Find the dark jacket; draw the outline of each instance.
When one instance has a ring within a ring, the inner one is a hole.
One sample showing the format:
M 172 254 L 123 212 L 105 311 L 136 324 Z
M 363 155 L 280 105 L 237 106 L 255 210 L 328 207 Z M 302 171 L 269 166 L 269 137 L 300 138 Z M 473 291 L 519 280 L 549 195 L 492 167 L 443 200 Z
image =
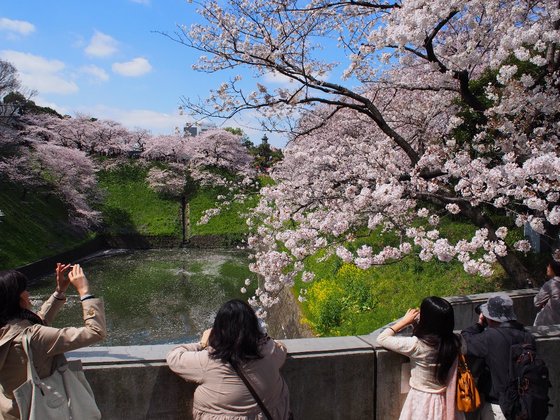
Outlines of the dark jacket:
M 507 385 L 510 365 L 510 351 L 511 345 L 525 342 L 535 344 L 534 337 L 524 329 L 523 325 L 515 321 L 502 322 L 499 327 L 491 327 L 485 328 L 478 323 L 462 331 L 461 333 L 465 340 L 467 345 L 467 355 L 483 359 L 490 372 L 489 379 L 491 384 L 481 384 L 480 389 L 487 390 L 486 395 L 486 400 L 493 403 L 497 403 L 499 398 L 500 393 L 504 391 Z

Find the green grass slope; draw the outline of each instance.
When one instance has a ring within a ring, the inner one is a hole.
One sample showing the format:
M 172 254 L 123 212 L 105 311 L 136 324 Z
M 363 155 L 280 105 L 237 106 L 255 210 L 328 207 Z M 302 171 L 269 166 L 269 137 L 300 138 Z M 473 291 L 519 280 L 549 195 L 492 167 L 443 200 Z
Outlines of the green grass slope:
M 206 224 L 197 224 L 205 210 L 209 209 L 214 207 L 218 195 L 224 193 L 217 189 L 207 189 L 205 190 L 199 190 L 189 201 L 190 216 L 189 218 L 191 235 L 224 235 L 234 238 L 240 238 L 245 236 L 248 232 L 248 227 L 245 221 L 249 212 L 257 203 L 258 198 L 256 195 L 241 203 L 234 202 L 229 207 L 224 209 Z
M 98 173 L 99 185 L 105 196 L 101 207 L 104 223 L 104 232 L 114 235 L 125 234 L 137 234 L 153 236 L 179 236 L 181 231 L 180 218 L 180 206 L 179 201 L 162 197 L 150 189 L 145 179 L 149 169 L 140 165 L 132 163 L 123 165 L 111 171 L 102 171 Z
M 315 273 L 315 280 L 307 285 L 300 280 L 296 281 L 295 293 L 303 293 L 306 299 L 301 305 L 305 321 L 318 335 L 331 336 L 355 335 L 366 334 L 400 317 L 411 307 L 418 307 L 424 297 L 432 295 L 449 296 L 479 293 L 511 288 L 506 275 L 501 266 L 496 263 L 494 276 L 487 278 L 470 275 L 465 272 L 461 263 L 456 261 L 447 263 L 434 259 L 428 262 L 422 262 L 416 257 L 409 257 L 397 262 L 364 270 L 343 263 L 336 257 L 325 258 L 321 253 L 306 261 L 306 270 Z M 453 241 L 473 234 L 476 228 L 470 224 L 461 222 L 452 218 L 442 219 L 440 230 Z M 385 245 L 397 245 L 399 239 L 388 233 L 377 232 L 357 240 L 351 248 L 356 249 L 365 243 L 379 250 Z M 543 270 L 545 255 L 529 253 L 527 256 L 519 255 L 536 273 Z M 497 223 L 507 225 L 510 230 L 508 243 L 522 238 L 522 230 L 507 224 L 508 220 L 496 220 Z
M 0 269 L 11 269 L 40 259 L 58 254 L 71 249 L 90 239 L 92 235 L 78 231 L 69 224 L 65 206 L 59 199 L 47 190 L 40 188 L 31 189 L 26 191 L 15 185 L 8 183 L 0 183 L 0 209 L 4 215 L 0 219 Z
M 111 171 L 103 171 L 99 173 L 99 183 L 105 195 L 104 203 L 101 208 L 104 217 L 105 229 L 109 234 L 121 234 L 136 233 L 153 236 L 175 236 L 179 237 L 182 233 L 181 219 L 181 205 L 179 199 L 164 197 L 150 189 L 146 181 L 146 176 L 150 168 L 136 164 L 132 162 Z M 246 215 L 256 203 L 257 197 L 250 199 L 243 203 L 233 203 L 220 214 L 214 217 L 206 224 L 201 225 L 197 224 L 205 210 L 215 207 L 216 197 L 225 192 L 218 188 L 200 188 L 193 193 L 189 200 L 189 235 L 217 235 L 228 236 L 234 239 L 241 239 L 248 231 L 245 221 Z
M 0 218 L 0 269 L 8 269 L 23 265 L 70 250 L 91 239 L 99 232 L 111 235 L 136 234 L 151 236 L 174 236 L 178 238 L 182 235 L 180 200 L 161 196 L 149 188 L 146 178 L 149 168 L 132 159 L 128 164 L 120 165 L 114 169 L 100 171 L 97 175 L 102 197 L 101 203 L 96 208 L 102 212 L 103 224 L 98 232 L 78 232 L 68 221 L 67 211 L 64 204 L 54 195 L 45 188 L 30 189 L 25 191 L 19 186 L 8 183 L 0 183 L 0 210 L 3 214 Z M 218 189 L 198 189 L 190 199 L 190 235 L 223 235 L 235 241 L 243 238 L 247 232 L 245 221 L 246 215 L 256 201 L 256 197 L 243 204 L 236 203 L 205 225 L 197 225 L 196 223 L 205 210 L 214 207 L 217 195 L 223 193 Z

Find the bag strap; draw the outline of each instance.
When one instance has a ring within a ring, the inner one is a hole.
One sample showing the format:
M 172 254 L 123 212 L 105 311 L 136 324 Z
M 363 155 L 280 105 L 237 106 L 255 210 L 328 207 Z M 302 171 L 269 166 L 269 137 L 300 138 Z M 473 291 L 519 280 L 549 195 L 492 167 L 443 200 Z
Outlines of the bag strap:
M 238 375 L 242 380 L 254 398 L 261 409 L 263 413 L 268 420 L 273 420 L 272 416 L 248 380 L 239 368 L 234 364 L 230 362 L 231 365 Z
M 515 363 L 513 359 L 513 346 L 517 344 L 526 345 L 534 345 L 531 341 L 532 335 L 528 331 L 523 328 L 523 330 L 518 330 L 524 333 L 523 337 L 523 341 L 519 342 L 516 342 L 515 338 L 507 335 L 504 330 L 499 327 L 494 328 L 505 341 L 509 347 L 508 376 L 509 380 L 515 377 L 514 372 L 514 367 Z
M 33 363 L 33 359 L 31 347 L 29 341 L 30 331 L 26 331 L 22 339 L 22 346 L 25 353 L 27 357 L 27 380 L 32 379 L 34 383 L 38 385 L 40 383 L 40 379 L 36 371 L 35 367 Z

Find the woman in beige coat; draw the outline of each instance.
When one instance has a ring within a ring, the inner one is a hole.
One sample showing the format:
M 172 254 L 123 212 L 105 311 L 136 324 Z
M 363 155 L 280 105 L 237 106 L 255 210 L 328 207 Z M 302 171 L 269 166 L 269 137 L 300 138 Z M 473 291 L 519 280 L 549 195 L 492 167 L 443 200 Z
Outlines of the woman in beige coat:
M 194 420 L 265 420 L 266 418 L 258 404 L 234 368 L 234 364 L 243 373 L 270 414 L 273 420 L 285 420 L 289 418 L 289 398 L 288 387 L 279 371 L 286 358 L 286 348 L 280 343 L 276 342 L 260 331 L 257 318 L 252 308 L 244 301 L 235 299 L 225 303 L 218 312 L 212 329 L 205 332 L 200 343 L 187 344 L 176 347 L 167 355 L 167 362 L 171 370 L 187 381 L 196 382 L 198 386 L 194 394 L 193 415 Z
M 8 420 L 19 419 L 19 411 L 12 391 L 27 380 L 27 358 L 22 347 L 22 339 L 26 333 L 30 333 L 30 343 L 38 375 L 42 378 L 52 375 L 54 356 L 95 343 L 105 338 L 106 330 L 103 302 L 90 294 L 88 281 L 79 265 L 65 265 L 58 263 L 56 269 L 56 290 L 42 306 L 37 314 L 31 311 L 31 305 L 26 276 L 16 270 L 0 271 L 0 413 L 2 418 Z M 70 284 L 75 287 L 81 299 L 85 326 L 81 327 L 54 328 L 49 326 L 66 301 L 65 292 Z

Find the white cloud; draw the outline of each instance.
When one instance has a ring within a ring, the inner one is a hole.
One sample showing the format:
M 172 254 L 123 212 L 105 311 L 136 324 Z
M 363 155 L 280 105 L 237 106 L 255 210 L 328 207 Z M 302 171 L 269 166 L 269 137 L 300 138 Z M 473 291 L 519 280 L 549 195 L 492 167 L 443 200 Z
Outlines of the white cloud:
M 69 114 L 69 110 L 65 107 L 58 104 L 50 101 L 46 99 L 39 95 L 40 96 L 33 97 L 31 98 L 37 105 L 45 107 L 49 107 L 56 110 L 56 111 L 62 115 Z
M 68 81 L 55 74 L 46 74 L 30 76 L 21 73 L 21 79 L 24 85 L 29 87 L 42 93 L 67 94 L 70 94 L 78 92 L 79 88 L 73 81 Z M 38 76 L 40 80 L 36 80 Z
M 294 86 L 294 83 L 299 83 L 285 75 L 275 72 L 268 72 L 263 75 L 263 81 L 267 83 L 281 85 L 285 87 Z M 313 76 L 320 80 L 327 81 L 330 76 L 330 72 L 326 72 L 321 74 L 313 74 Z
M 9 18 L 0 18 L 0 30 L 8 32 L 12 34 L 22 35 L 25 36 L 30 34 L 35 31 L 35 26 L 31 23 L 26 21 L 7 19 Z
M 93 81 L 106 81 L 110 78 L 109 77 L 108 73 L 103 69 L 95 65 L 89 65 L 81 67 L 80 71 L 91 76 Z
M 52 60 L 36 55 L 10 50 L 2 50 L 0 55 L 3 59 L 10 62 L 17 68 L 22 84 L 28 88 L 36 90 L 42 94 L 50 93 L 63 94 L 69 94 L 77 92 L 79 88 L 73 81 L 69 80 L 61 72 L 65 69 L 65 64 L 59 60 Z
M 106 57 L 112 55 L 118 51 L 118 43 L 115 39 L 108 35 L 98 31 L 95 31 L 94 35 L 93 35 L 89 44 L 85 49 L 86 54 L 96 57 Z
M 53 73 L 58 72 L 64 69 L 65 65 L 62 61 L 54 59 L 50 60 L 43 57 L 27 53 L 11 50 L 2 50 L 0 54 L 4 59 L 14 64 L 19 71 L 34 73 L 42 72 L 49 73 Z
M 179 127 L 181 130 L 189 118 L 188 116 L 180 115 L 178 111 L 167 113 L 143 109 L 127 109 L 113 108 L 102 105 L 99 105 L 92 108 L 83 109 L 77 111 L 102 119 L 110 119 L 118 122 L 130 129 L 141 128 L 147 129 L 151 131 L 155 134 L 170 134 L 174 133 L 175 127 Z
M 145 5 L 149 5 L 151 1 L 149 0 L 130 0 L 131 2 Z
M 148 60 L 142 57 L 137 57 L 132 60 L 127 62 L 115 63 L 112 66 L 112 70 L 117 73 L 123 76 L 132 77 L 136 77 L 141 76 L 151 71 L 152 67 Z
M 264 74 L 264 82 L 269 83 L 285 85 L 294 83 L 294 81 L 290 78 L 282 74 L 275 72 L 269 72 Z

